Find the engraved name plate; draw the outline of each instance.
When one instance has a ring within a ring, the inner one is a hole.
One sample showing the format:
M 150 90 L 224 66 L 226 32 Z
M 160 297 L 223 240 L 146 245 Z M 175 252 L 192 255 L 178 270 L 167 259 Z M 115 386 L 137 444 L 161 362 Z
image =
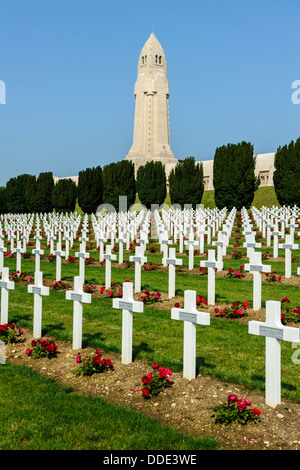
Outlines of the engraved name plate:
M 197 321 L 197 315 L 192 313 L 179 312 L 179 320 L 184 321 L 193 322 L 191 323 L 196 323 Z
M 73 293 L 71 295 L 71 300 L 76 301 L 82 302 L 80 301 L 82 301 L 82 297 L 81 294 L 77 294 Z
M 283 339 L 283 330 L 275 328 L 264 326 L 260 326 L 259 330 L 259 334 L 260 336 L 264 336 L 274 338 L 281 340 Z
M 119 301 L 119 308 L 122 309 L 131 311 L 132 309 L 132 304 L 129 302 L 123 301 Z
M 41 289 L 42 288 L 38 287 L 33 286 L 32 289 L 32 293 L 35 294 L 39 294 L 41 293 Z

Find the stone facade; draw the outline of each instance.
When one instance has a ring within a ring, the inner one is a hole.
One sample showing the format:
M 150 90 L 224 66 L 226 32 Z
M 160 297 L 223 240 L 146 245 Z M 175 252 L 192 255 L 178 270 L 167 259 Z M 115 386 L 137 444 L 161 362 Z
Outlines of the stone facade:
M 273 186 L 273 182 L 274 164 L 275 153 L 267 153 L 265 154 L 257 154 L 253 156 L 257 158 L 256 159 L 255 175 L 260 178 L 260 186 Z M 204 186 L 205 190 L 213 190 L 213 160 L 205 160 L 199 163 L 203 163 L 204 182 Z

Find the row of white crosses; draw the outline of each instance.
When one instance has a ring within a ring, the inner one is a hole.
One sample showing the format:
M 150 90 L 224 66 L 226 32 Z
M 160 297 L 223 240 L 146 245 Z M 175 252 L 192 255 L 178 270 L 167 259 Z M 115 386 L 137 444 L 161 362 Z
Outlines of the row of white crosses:
M 265 361 L 266 387 L 266 403 L 272 407 L 276 407 L 281 401 L 281 340 L 289 341 L 295 343 L 300 343 L 300 329 L 283 326 L 280 320 L 281 307 L 280 302 L 268 301 L 266 305 L 266 319 L 265 323 L 253 321 L 249 322 L 249 333 L 266 337 L 266 357 Z M 184 309 L 173 308 L 171 312 L 171 319 L 184 321 L 183 362 L 183 376 L 189 380 L 196 378 L 196 324 L 210 325 L 210 315 L 206 312 L 198 312 L 196 304 L 196 291 L 187 290 L 184 294 Z M 133 288 L 132 283 L 126 281 L 123 285 L 123 299 L 113 299 L 113 308 L 122 309 L 122 363 L 127 364 L 132 362 L 132 327 L 133 323 L 132 312 L 143 312 L 143 302 L 133 301 Z M 74 350 L 82 348 L 82 311 L 84 303 L 91 303 L 91 294 L 83 293 L 83 279 L 79 276 L 74 278 L 74 291 L 66 291 L 66 300 L 73 300 L 73 342 L 72 346 Z M 34 294 L 34 338 L 40 338 L 42 331 L 42 296 L 49 295 L 49 288 L 43 286 L 43 277 L 41 272 L 35 272 L 35 284 L 28 286 L 28 292 Z M 3 268 L 0 284 L 1 291 L 1 323 L 8 323 L 8 291 L 14 288 L 14 282 L 10 281 L 8 268 Z M 255 269 L 256 265 L 249 269 Z M 208 267 L 214 270 L 213 266 Z

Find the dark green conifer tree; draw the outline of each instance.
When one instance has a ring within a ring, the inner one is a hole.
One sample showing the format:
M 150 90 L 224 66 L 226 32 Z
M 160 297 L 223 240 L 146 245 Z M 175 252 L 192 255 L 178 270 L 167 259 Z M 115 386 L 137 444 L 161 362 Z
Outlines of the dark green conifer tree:
M 103 203 L 112 205 L 117 212 L 119 209 L 119 196 L 127 196 L 127 203 L 128 209 L 135 202 L 136 194 L 136 184 L 135 180 L 134 167 L 133 163 L 127 160 L 122 160 L 122 161 L 105 165 L 103 169 Z
M 299 183 L 300 177 L 300 138 L 298 138 L 296 142 L 292 141 L 287 145 L 278 148 L 275 157 L 274 164 L 275 168 L 273 176 L 274 187 L 279 204 L 287 206 L 300 205 L 300 187 Z
M 41 172 L 37 179 L 36 189 L 35 208 L 36 213 L 51 213 L 53 210 L 52 198 L 51 197 L 54 186 L 53 173 L 51 172 Z
M 6 187 L 0 187 L 0 214 L 4 214 L 8 213 L 8 210 L 6 202 Z
M 77 188 L 76 184 L 73 180 L 69 179 L 60 179 L 54 186 L 52 193 L 52 202 L 53 206 L 57 212 L 61 213 L 62 212 L 74 212 L 76 206 L 77 196 Z
M 255 175 L 255 158 L 253 154 L 253 147 L 250 143 L 242 142 L 237 144 L 230 144 L 217 148 L 215 152 L 213 168 L 213 182 L 215 193 L 215 202 L 217 207 L 221 209 L 225 207 L 229 210 L 235 207 L 239 210 L 243 207 L 248 209 L 251 205 L 253 201 L 255 192 L 259 183 Z
M 183 210 L 185 205 L 190 205 L 195 209 L 201 202 L 204 190 L 203 171 L 203 165 L 196 163 L 194 157 L 188 157 L 181 163 L 179 162 L 171 171 L 169 177 L 169 192 L 172 205 L 173 204 L 179 204 Z
M 163 164 L 159 161 L 148 161 L 144 166 L 140 166 L 137 171 L 137 179 L 136 183 L 137 187 L 137 191 L 140 201 L 144 205 L 150 210 L 152 204 L 157 204 L 160 206 L 164 203 L 166 196 L 166 177 L 165 168 Z
M 26 213 L 30 212 L 33 206 L 33 202 L 34 196 L 30 191 L 30 186 L 33 190 L 35 176 L 30 175 L 26 174 L 23 174 L 16 177 L 11 178 L 6 185 L 6 200 L 8 211 L 12 213 Z
M 79 172 L 78 185 L 78 203 L 82 211 L 89 214 L 95 213 L 98 207 L 102 204 L 103 199 L 102 168 L 99 166 L 95 168 L 88 168 Z

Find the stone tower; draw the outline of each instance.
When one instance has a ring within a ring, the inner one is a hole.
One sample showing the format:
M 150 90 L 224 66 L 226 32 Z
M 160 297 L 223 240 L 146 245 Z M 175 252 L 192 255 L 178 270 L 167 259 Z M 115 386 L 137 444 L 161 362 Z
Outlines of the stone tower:
M 160 161 L 165 165 L 167 177 L 173 167 L 177 164 L 178 160 L 174 156 L 170 147 L 169 112 L 168 106 L 169 92 L 169 85 L 167 77 L 167 70 L 165 54 L 161 45 L 153 33 L 152 33 L 142 49 L 139 59 L 137 77 L 134 90 L 135 100 L 135 116 L 134 123 L 133 144 L 126 158 L 135 164 L 135 172 L 142 165 L 151 160 Z

